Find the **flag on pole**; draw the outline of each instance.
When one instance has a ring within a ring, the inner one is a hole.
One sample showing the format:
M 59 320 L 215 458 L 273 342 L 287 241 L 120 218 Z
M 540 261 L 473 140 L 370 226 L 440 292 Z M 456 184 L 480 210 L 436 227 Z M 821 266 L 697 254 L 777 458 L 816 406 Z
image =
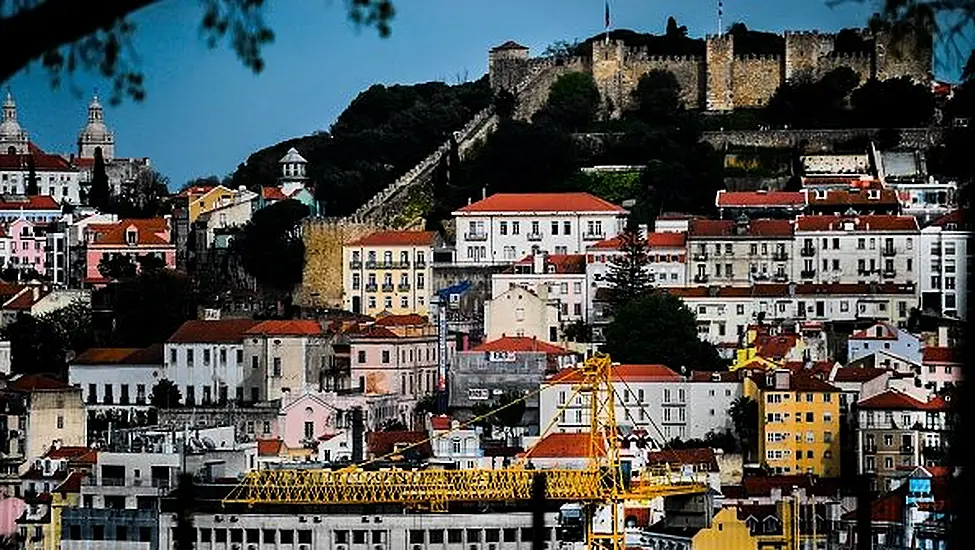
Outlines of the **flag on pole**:
M 605 28 L 608 30 L 610 26 L 610 9 L 609 5 L 608 0 L 606 0 L 605 5 Z

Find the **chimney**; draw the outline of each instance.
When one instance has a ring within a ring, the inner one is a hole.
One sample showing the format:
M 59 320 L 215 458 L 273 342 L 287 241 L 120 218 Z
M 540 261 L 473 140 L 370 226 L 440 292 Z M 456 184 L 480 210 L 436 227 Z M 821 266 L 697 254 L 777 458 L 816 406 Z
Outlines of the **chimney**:
M 35 303 L 40 299 L 40 287 L 37 285 L 33 285 L 35 286 L 31 286 L 32 298 L 32 302 Z
M 482 200 L 486 199 L 487 196 L 486 191 L 486 186 L 485 186 L 483 187 L 482 188 Z
M 546 254 L 543 252 L 538 252 L 534 254 L 532 259 L 533 263 L 533 274 L 541 274 L 545 273 L 545 264 Z

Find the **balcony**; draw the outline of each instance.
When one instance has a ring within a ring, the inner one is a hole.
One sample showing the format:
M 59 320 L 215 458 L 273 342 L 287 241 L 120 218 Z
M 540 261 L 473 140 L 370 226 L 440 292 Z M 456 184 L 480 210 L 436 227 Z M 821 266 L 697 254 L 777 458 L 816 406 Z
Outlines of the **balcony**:
M 892 269 L 884 269 L 882 273 L 882 277 L 888 279 L 895 278 L 896 276 L 896 270 Z
M 368 269 L 372 270 L 377 269 L 377 263 L 374 261 L 367 261 L 365 264 L 365 268 Z
M 377 286 L 375 283 L 365 284 L 365 291 L 368 292 L 376 292 L 377 290 Z
M 806 279 L 810 279 L 814 277 L 816 272 L 815 270 L 804 270 L 806 269 L 802 270 L 800 274 L 801 278 Z
M 929 253 L 933 256 L 940 256 L 942 255 L 942 251 L 941 247 L 932 247 Z
M 402 261 L 398 262 L 393 262 L 392 267 L 395 269 L 409 269 L 410 267 L 410 262 L 408 261 Z
M 108 487 L 125 487 L 125 479 L 116 477 L 101 477 L 101 486 Z
M 881 252 L 882 256 L 886 256 L 890 257 L 895 256 L 897 252 L 895 248 L 893 247 L 884 247 Z
M 803 247 L 800 251 L 800 255 L 806 257 L 811 257 L 815 255 L 815 248 L 813 247 Z
M 480 232 L 469 232 L 464 234 L 467 241 L 487 241 L 487 234 Z
M 410 289 L 410 284 L 406 283 L 404 284 L 399 284 L 397 288 L 399 292 L 408 292 Z
M 425 269 L 426 265 L 426 264 L 425 260 L 417 260 L 414 264 L 414 268 L 417 269 Z
M 699 251 L 694 253 L 692 257 L 694 261 L 707 261 L 709 256 L 707 252 L 701 251 Z
M 352 269 L 357 270 L 362 268 L 362 263 L 363 262 L 354 260 L 349 262 L 349 266 L 351 270 Z
M 697 283 L 707 283 L 709 278 L 709 276 L 705 274 L 698 274 L 694 276 L 694 282 Z
M 788 253 L 784 251 L 775 251 L 772 255 L 772 259 L 775 261 L 787 261 L 788 259 Z
M 606 239 L 605 235 L 601 233 L 593 233 L 587 232 L 583 235 L 583 239 L 587 241 L 601 241 Z
M 779 283 L 783 283 L 788 281 L 788 276 L 784 273 L 777 273 L 773 275 L 773 281 Z
M 391 283 L 384 283 L 382 286 L 382 291 L 385 292 L 392 292 L 394 289 L 394 285 Z
M 526 237 L 528 241 L 541 241 L 543 236 L 539 233 L 530 233 L 526 235 Z

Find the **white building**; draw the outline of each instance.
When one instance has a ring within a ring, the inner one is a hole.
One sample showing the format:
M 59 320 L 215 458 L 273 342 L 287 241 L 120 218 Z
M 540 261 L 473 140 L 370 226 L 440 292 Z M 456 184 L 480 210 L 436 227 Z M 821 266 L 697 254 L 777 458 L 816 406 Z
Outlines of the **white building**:
M 542 286 L 539 290 L 543 292 L 541 296 L 534 291 L 520 286 L 516 286 L 484 302 L 484 323 L 485 341 L 494 341 L 506 335 L 521 337 L 533 338 L 553 344 L 560 344 L 560 329 L 562 325 L 559 300 L 548 297 L 548 287 Z
M 460 422 L 448 416 L 442 415 L 430 417 L 428 429 L 431 437 L 431 449 L 435 463 L 445 466 L 454 466 L 460 469 L 489 468 L 491 463 L 489 459 L 485 460 L 484 452 L 481 446 L 481 435 L 482 429 L 478 427 L 472 427 L 460 428 Z
M 69 383 L 81 388 L 84 401 L 88 410 L 96 410 L 100 408 L 128 408 L 145 409 L 149 407 L 153 386 L 162 378 L 163 362 L 163 344 L 156 344 L 143 349 L 117 348 L 92 348 L 75 357 L 69 366 Z
M 681 232 L 656 232 L 648 234 L 647 238 L 650 282 L 655 285 L 665 287 L 686 287 L 686 254 L 686 234 Z M 610 287 L 605 277 L 610 273 L 612 259 L 621 255 L 619 248 L 621 238 L 618 236 L 589 246 L 586 251 L 587 261 L 587 284 L 591 290 Z
M 689 256 L 687 280 L 699 284 L 709 284 L 746 286 L 765 281 L 786 282 L 792 280 L 792 269 L 789 260 L 792 256 L 793 227 L 790 221 L 773 219 L 751 220 L 743 216 L 735 220 L 691 220 L 687 238 L 687 249 Z
M 228 230 L 242 227 L 250 220 L 258 205 L 259 194 L 240 187 L 231 200 L 219 201 L 213 209 L 202 213 L 197 217 L 195 225 L 202 230 L 202 238 L 206 248 L 213 248 L 219 235 L 226 234 Z M 228 243 L 220 243 L 225 247 Z
M 646 431 L 650 439 L 659 444 L 663 444 L 675 438 L 688 439 L 703 439 L 710 431 L 721 432 L 733 429 L 728 410 L 735 399 L 742 395 L 742 384 L 732 373 L 693 373 L 686 378 L 662 365 L 618 365 L 614 370 L 615 409 L 618 422 L 631 428 Z M 573 370 L 554 375 L 545 384 L 539 396 L 539 421 L 542 429 L 554 421 L 552 432 L 587 432 L 589 428 L 589 401 L 587 396 L 574 392 L 573 384 L 579 384 L 579 373 Z
M 550 255 L 539 253 L 514 264 L 503 273 L 492 275 L 491 282 L 491 299 L 496 298 L 513 288 L 518 287 L 527 289 L 539 296 L 545 296 L 550 300 L 558 300 L 560 320 L 565 324 L 577 321 L 588 322 L 588 310 L 591 303 L 590 288 L 586 283 L 586 257 L 582 255 Z
M 958 210 L 938 219 L 928 226 L 921 230 L 920 260 L 920 301 L 922 310 L 945 316 L 966 319 L 969 289 L 967 288 L 969 251 L 968 242 L 972 233 L 962 211 Z
M 185 322 L 164 344 L 164 365 L 162 377 L 174 382 L 181 392 L 184 404 L 203 404 L 224 403 L 237 395 L 239 387 L 246 395 L 250 395 L 249 388 L 244 387 L 245 369 L 254 367 L 245 366 L 243 343 L 245 333 L 259 323 L 251 320 L 228 319 L 207 321 L 193 320 Z
M 925 153 L 921 151 L 888 151 L 880 152 L 872 150 L 874 161 L 877 166 L 878 176 L 885 186 L 895 192 L 904 214 L 918 217 L 923 223 L 950 213 L 957 205 L 957 181 L 940 181 L 928 174 Z
M 613 237 L 622 232 L 627 212 L 620 207 L 587 193 L 527 193 L 523 194 L 496 194 L 453 212 L 457 224 L 456 251 L 456 263 L 463 265 L 495 265 L 512 263 L 528 255 L 540 252 L 558 255 L 584 254 L 588 245 Z
M 916 219 L 910 216 L 836 216 L 823 215 L 819 216 L 801 216 L 797 218 L 792 256 L 795 260 L 793 271 L 796 280 L 819 283 L 916 283 L 919 279 L 919 230 Z
M 289 196 L 296 191 L 305 187 L 308 183 L 308 179 L 306 171 L 307 160 L 292 146 L 278 162 L 280 169 L 278 180 L 279 187 L 284 195 Z
M 299 395 L 305 392 L 322 390 L 323 371 L 332 366 L 326 363 L 331 356 L 330 347 L 321 326 L 317 320 L 309 319 L 271 320 L 262 321 L 245 332 L 243 342 L 244 359 L 247 365 L 244 369 L 242 384 L 236 389 L 236 402 L 283 399 L 289 395 Z

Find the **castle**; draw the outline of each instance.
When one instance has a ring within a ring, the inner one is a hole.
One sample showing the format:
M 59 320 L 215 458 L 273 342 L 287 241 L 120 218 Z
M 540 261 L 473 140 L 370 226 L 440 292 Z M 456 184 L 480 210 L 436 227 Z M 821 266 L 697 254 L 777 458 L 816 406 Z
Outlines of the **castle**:
M 889 33 L 858 31 L 866 47 L 861 52 L 845 52 L 836 48 L 837 34 L 813 32 L 784 32 L 782 51 L 766 55 L 736 54 L 734 34 L 707 35 L 703 55 L 668 56 L 649 55 L 646 48 L 628 46 L 621 40 L 592 40 L 588 55 L 559 59 L 547 57 L 529 58 L 529 49 L 511 40 L 489 51 L 489 76 L 492 89 L 512 89 L 527 78 L 535 78 L 539 84 L 519 95 L 521 116 L 529 115 L 544 104 L 550 84 L 564 73 L 580 71 L 592 74 L 611 117 L 616 116 L 631 102 L 630 95 L 642 75 L 658 68 L 672 72 L 681 86 L 685 107 L 710 111 L 724 111 L 765 106 L 780 84 L 802 77 L 818 78 L 836 68 L 848 67 L 858 75 L 862 83 L 871 78 L 884 79 L 905 76 L 926 84 L 931 78 L 932 53 L 930 42 L 911 35 L 904 38 L 895 46 Z

